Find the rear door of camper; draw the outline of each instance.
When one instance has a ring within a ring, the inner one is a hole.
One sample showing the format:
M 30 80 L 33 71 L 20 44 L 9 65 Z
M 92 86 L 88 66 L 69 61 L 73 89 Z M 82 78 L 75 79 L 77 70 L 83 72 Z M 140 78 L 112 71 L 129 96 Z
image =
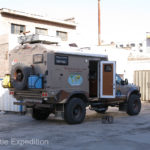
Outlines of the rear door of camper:
M 116 97 L 116 83 L 115 79 L 116 71 L 116 62 L 112 61 L 100 61 L 99 66 L 99 85 L 98 92 L 99 98 L 104 98 L 108 99 L 109 98 L 111 99 Z

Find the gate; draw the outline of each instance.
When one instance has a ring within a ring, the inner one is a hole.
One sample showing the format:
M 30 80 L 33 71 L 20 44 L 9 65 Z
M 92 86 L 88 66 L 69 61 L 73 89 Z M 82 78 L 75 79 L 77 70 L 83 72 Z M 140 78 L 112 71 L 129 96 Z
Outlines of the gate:
M 137 71 L 134 71 L 134 84 L 140 87 L 141 96 L 141 100 L 144 101 L 149 101 L 150 103 L 150 70 L 141 70 Z

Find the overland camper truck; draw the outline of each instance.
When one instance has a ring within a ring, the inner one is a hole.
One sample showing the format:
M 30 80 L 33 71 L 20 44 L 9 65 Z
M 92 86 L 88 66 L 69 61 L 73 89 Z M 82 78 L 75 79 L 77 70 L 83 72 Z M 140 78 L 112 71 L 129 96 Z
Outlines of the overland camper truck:
M 139 114 L 141 107 L 140 95 L 139 88 L 132 84 L 128 84 L 128 80 L 122 80 L 116 73 L 116 63 L 113 61 L 109 61 L 107 56 L 81 49 L 77 49 L 63 46 L 59 46 L 57 42 L 53 41 L 50 37 L 42 38 L 45 36 L 37 35 L 32 35 L 28 36 L 23 36 L 19 38 L 20 45 L 13 49 L 9 54 L 10 64 L 10 74 L 7 74 L 3 81 L 3 87 L 9 88 L 10 94 L 14 96 L 18 101 L 14 104 L 20 105 L 24 105 L 28 108 L 32 108 L 32 115 L 35 120 L 44 120 L 48 118 L 49 114 L 53 113 L 57 116 L 62 116 L 67 123 L 72 124 L 80 123 L 84 120 L 87 106 L 98 113 L 103 113 L 107 110 L 109 106 L 114 106 L 118 107 L 120 111 L 126 111 L 130 115 L 135 115 Z

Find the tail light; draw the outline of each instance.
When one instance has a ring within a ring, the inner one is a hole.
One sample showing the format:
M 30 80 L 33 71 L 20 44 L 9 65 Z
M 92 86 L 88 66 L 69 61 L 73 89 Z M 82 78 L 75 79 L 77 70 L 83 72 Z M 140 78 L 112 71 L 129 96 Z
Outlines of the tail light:
M 14 95 L 14 91 L 10 91 L 9 93 L 10 95 Z
M 48 95 L 48 93 L 46 92 L 42 92 L 42 97 L 47 97 Z

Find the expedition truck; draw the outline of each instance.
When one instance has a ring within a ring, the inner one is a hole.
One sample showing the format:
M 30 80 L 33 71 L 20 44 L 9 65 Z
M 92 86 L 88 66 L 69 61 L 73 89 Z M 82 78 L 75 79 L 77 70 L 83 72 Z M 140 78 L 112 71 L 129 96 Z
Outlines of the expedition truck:
M 14 104 L 20 105 L 24 105 L 28 108 L 32 108 L 32 115 L 35 120 L 44 120 L 48 118 L 49 114 L 53 113 L 57 116 L 62 116 L 67 123 L 72 124 L 80 123 L 84 120 L 86 113 L 86 108 L 87 106 L 98 113 L 103 113 L 107 110 L 109 106 L 114 106 L 118 107 L 120 111 L 126 111 L 130 115 L 136 115 L 140 113 L 141 105 L 139 87 L 132 84 L 128 84 L 128 80 L 122 80 L 119 75 L 116 75 L 116 63 L 113 61 L 108 61 L 107 55 L 100 55 L 102 54 L 82 50 L 58 45 L 58 43 L 53 41 L 47 37 L 44 40 L 43 36 L 37 35 L 32 35 L 28 36 L 22 36 L 19 40 L 21 44 L 12 50 L 9 55 L 10 65 L 10 74 L 5 77 L 3 81 L 3 86 L 9 88 L 10 94 L 14 96 L 18 101 Z

